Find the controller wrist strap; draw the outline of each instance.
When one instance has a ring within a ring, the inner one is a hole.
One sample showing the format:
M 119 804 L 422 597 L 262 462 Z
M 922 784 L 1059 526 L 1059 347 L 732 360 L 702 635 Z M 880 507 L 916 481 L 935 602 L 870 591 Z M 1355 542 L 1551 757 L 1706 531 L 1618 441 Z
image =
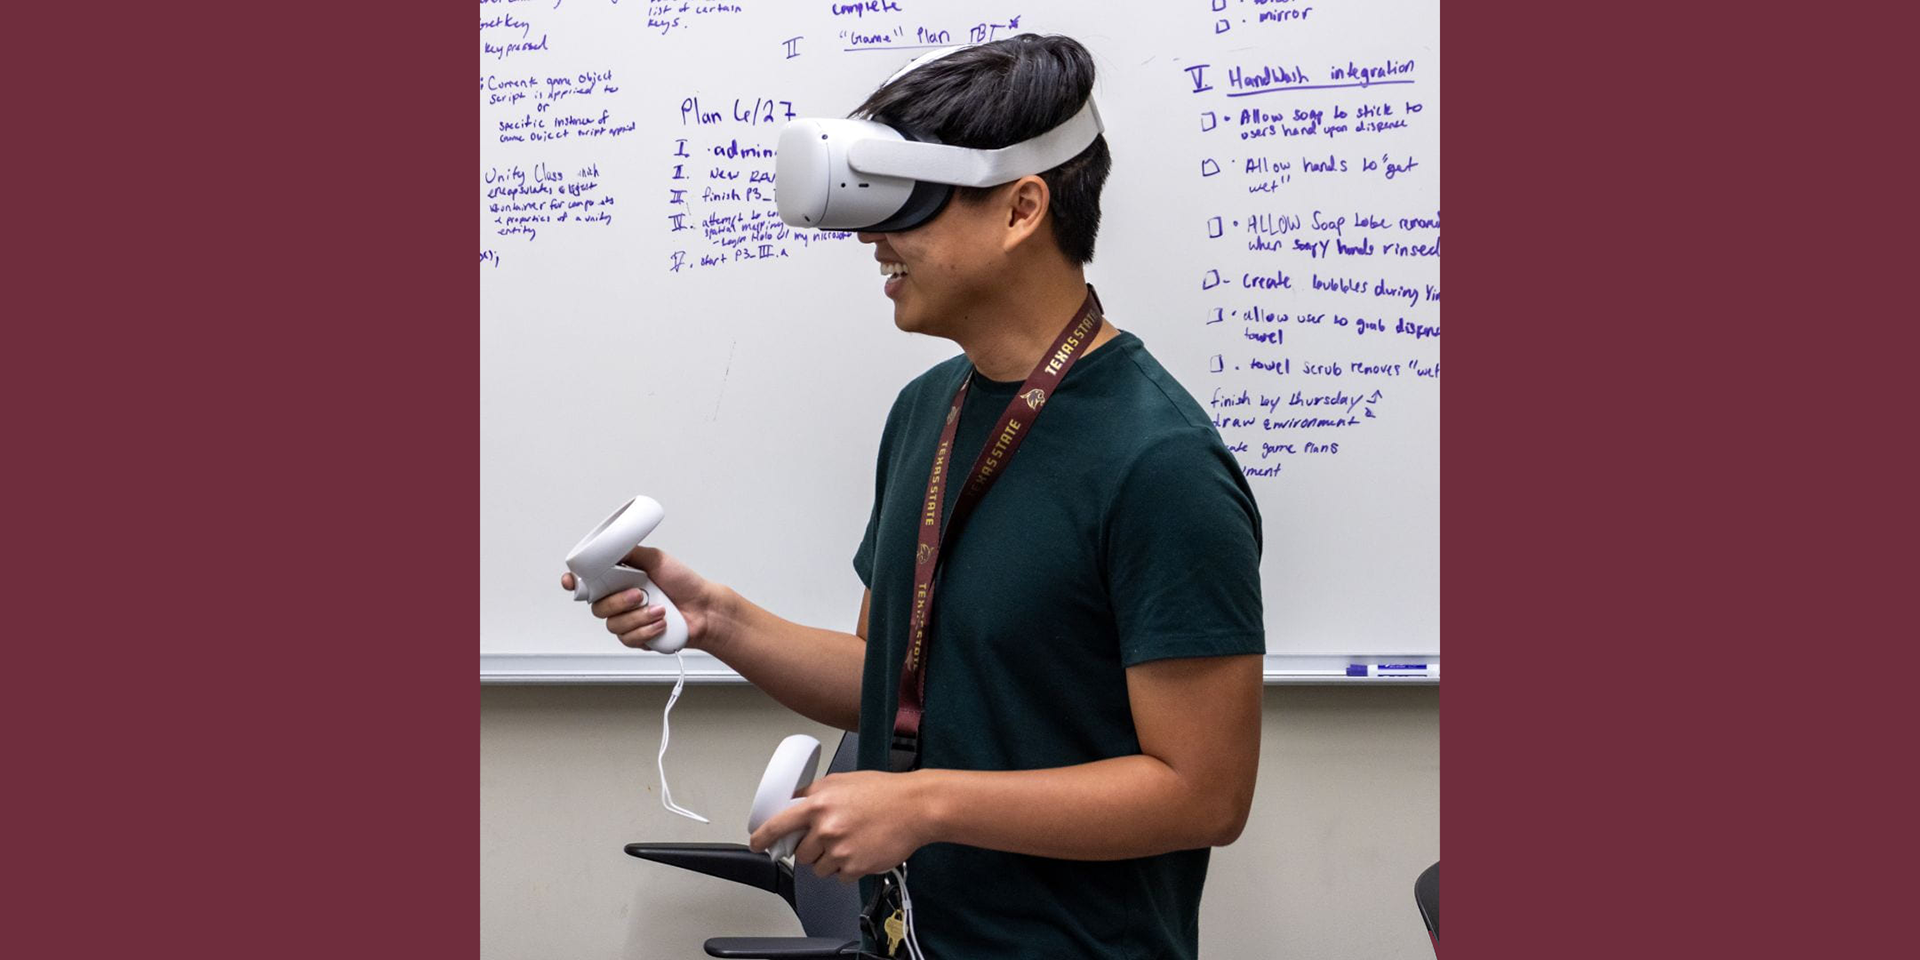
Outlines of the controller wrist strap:
M 930 472 L 919 532 L 907 651 L 901 674 L 889 759 L 892 772 L 905 772 L 918 766 L 921 722 L 924 713 L 928 628 L 942 543 L 955 537 L 967 516 L 1004 470 L 1027 435 L 1045 403 L 1102 327 L 1104 310 L 1091 284 L 1086 299 L 1005 409 L 975 461 L 943 533 L 942 515 L 951 456 L 959 416 L 972 381 L 971 372 L 964 377 L 952 400 Z
M 684 689 L 687 677 L 684 662 L 684 651 L 674 653 L 678 667 L 678 679 L 669 697 L 663 713 L 662 733 L 657 762 L 661 786 L 663 806 L 669 811 L 701 823 L 710 823 L 708 818 L 680 806 L 673 800 L 664 767 L 664 758 L 667 752 L 670 738 L 670 713 Z

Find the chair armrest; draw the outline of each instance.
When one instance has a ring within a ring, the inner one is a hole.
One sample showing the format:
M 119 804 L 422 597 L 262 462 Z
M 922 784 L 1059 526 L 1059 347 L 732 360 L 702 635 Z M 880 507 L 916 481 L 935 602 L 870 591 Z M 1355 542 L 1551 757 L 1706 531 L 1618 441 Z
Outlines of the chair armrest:
M 705 950 L 711 956 L 718 958 L 740 958 L 744 960 L 832 960 L 857 953 L 860 944 L 858 940 L 848 941 L 837 938 L 803 937 L 741 937 L 737 938 L 715 938 L 705 941 Z
M 792 868 L 783 862 L 775 862 L 765 854 L 755 853 L 743 844 L 707 843 L 632 843 L 625 846 L 625 852 L 634 857 L 675 866 L 775 893 L 783 898 L 796 912 Z

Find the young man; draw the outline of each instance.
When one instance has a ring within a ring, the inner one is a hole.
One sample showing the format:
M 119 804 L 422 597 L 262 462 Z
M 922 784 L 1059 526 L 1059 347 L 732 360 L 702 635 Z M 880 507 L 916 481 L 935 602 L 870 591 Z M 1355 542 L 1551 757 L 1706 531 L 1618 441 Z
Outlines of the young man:
M 881 438 L 873 513 L 853 562 L 867 588 L 855 635 L 791 624 L 650 547 L 631 555 L 685 613 L 691 646 L 708 651 L 798 713 L 860 734 L 860 771 L 826 778 L 749 840 L 756 851 L 792 830 L 806 830 L 795 862 L 851 882 L 907 863 L 919 944 L 930 958 L 1193 957 L 1209 847 L 1233 843 L 1248 816 L 1257 765 L 1264 642 L 1259 584 L 1260 519 L 1247 483 L 1202 409 L 1133 336 L 1100 321 L 1050 396 L 1033 397 L 1023 380 L 1057 356 L 1055 341 L 1098 310 L 1082 271 L 1092 254 L 1109 154 L 1103 137 L 1061 166 L 991 188 L 961 189 L 931 221 L 899 232 L 859 234 L 874 250 L 899 329 L 952 339 L 964 352 L 917 377 L 899 393 Z M 1001 148 L 1046 133 L 1079 111 L 1093 91 L 1092 57 L 1072 39 L 1026 35 L 964 49 L 918 67 L 878 90 L 856 114 L 964 147 Z M 952 516 L 980 450 L 1008 444 L 1001 416 L 1018 414 L 1020 441 L 962 523 L 939 542 L 924 654 L 924 713 L 912 770 L 890 757 L 923 557 L 921 534 L 939 500 L 941 524 Z M 624 594 L 593 605 L 624 644 L 639 647 L 664 632 L 663 611 Z M 943 431 L 960 385 L 967 384 L 941 486 L 929 488 Z

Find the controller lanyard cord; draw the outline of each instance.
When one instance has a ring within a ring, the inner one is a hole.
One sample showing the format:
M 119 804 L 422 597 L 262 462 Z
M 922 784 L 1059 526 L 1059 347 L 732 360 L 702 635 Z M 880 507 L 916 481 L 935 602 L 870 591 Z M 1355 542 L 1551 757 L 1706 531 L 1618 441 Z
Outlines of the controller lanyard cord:
M 663 713 L 662 734 L 657 761 L 662 793 L 662 801 L 667 811 L 704 823 L 711 823 L 707 818 L 679 806 L 673 801 L 664 768 L 664 761 L 670 738 L 670 713 L 685 687 L 687 677 L 683 651 L 674 654 L 679 670 L 678 679 L 671 693 Z

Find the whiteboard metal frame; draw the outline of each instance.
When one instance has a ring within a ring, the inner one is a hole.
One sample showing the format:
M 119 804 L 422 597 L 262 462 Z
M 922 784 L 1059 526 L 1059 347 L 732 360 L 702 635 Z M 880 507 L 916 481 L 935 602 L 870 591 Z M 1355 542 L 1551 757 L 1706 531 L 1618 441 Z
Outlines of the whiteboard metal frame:
M 639 654 L 623 653 L 591 654 L 482 653 L 480 668 L 481 684 L 670 684 L 678 680 L 677 670 L 636 669 Z M 1266 685 L 1355 685 L 1362 686 L 1439 685 L 1438 677 L 1346 677 L 1344 667 L 1353 662 L 1439 662 L 1439 658 L 1421 654 L 1363 657 L 1266 654 L 1262 677 Z M 701 655 L 687 660 L 688 684 L 747 684 L 745 679 L 717 659 Z

